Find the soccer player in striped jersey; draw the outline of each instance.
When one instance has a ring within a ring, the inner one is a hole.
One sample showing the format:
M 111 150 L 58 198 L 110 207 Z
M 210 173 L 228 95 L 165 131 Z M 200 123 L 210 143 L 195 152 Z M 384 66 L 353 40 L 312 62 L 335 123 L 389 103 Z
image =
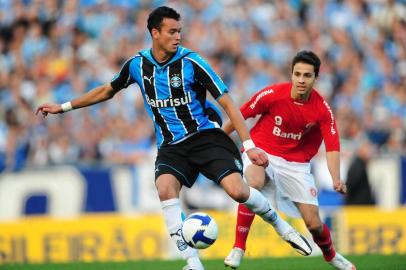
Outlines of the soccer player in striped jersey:
M 155 183 L 161 203 L 165 224 L 182 257 L 188 262 L 183 270 L 204 270 L 197 251 L 186 244 L 180 233 L 184 215 L 180 206 L 179 195 L 182 186 L 191 187 L 200 173 L 222 186 L 228 195 L 239 203 L 243 203 L 273 226 L 280 236 L 302 253 L 310 254 L 311 250 L 308 242 L 275 212 L 271 205 L 260 192 L 249 187 L 242 179 L 242 161 L 239 151 L 233 142 L 221 129 L 213 105 L 206 101 L 207 90 L 222 107 L 232 122 L 244 144 L 246 153 L 250 160 L 258 166 L 267 166 L 268 162 L 265 152 L 254 146 L 241 114 L 230 98 L 227 88 L 222 81 L 205 60 L 196 53 L 180 46 L 181 32 L 180 15 L 170 7 L 159 7 L 149 14 L 148 29 L 152 37 L 152 48 L 141 51 L 125 63 L 120 71 L 111 82 L 95 88 L 81 96 L 63 104 L 46 104 L 39 106 L 36 113 L 41 113 L 45 116 L 49 113 L 55 114 L 92 105 L 110 99 L 119 91 L 134 83 L 138 84 L 143 95 L 145 108 L 154 123 L 157 141 L 158 152 L 155 163 Z
M 250 186 L 260 190 L 279 210 L 293 217 L 302 217 L 315 242 L 320 248 L 326 261 L 337 269 L 344 270 L 354 270 L 355 266 L 341 255 L 335 251 L 328 227 L 322 223 L 319 213 L 317 195 L 317 190 L 314 179 L 310 171 L 310 161 L 317 152 L 323 140 L 325 141 L 328 168 L 332 178 L 334 190 L 340 193 L 346 193 L 347 187 L 340 179 L 340 148 L 339 137 L 333 112 L 328 104 L 313 87 L 318 76 L 321 63 L 319 57 L 311 51 L 301 51 L 293 58 L 292 67 L 291 82 L 270 85 L 257 93 L 247 102 L 240 109 L 245 119 L 260 116 L 250 133 L 255 145 L 267 152 L 270 165 L 266 168 L 255 165 L 243 153 L 244 175 Z M 225 264 L 236 269 L 240 264 L 245 251 L 249 230 L 255 216 L 250 209 L 240 203 L 238 211 L 235 242 L 232 250 L 225 260 Z M 234 130 L 233 123 L 227 122 L 224 126 L 225 133 L 230 133 Z

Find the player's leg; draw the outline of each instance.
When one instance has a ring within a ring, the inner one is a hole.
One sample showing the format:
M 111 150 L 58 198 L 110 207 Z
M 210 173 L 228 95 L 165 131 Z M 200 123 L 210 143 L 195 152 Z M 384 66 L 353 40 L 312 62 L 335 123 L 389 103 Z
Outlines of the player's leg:
M 247 207 L 243 204 L 239 204 L 237 214 L 237 221 L 235 231 L 235 238 L 234 247 L 244 250 L 246 249 L 246 243 L 250 228 L 255 217 L 255 213 L 254 213 Z M 244 176 L 249 185 L 250 186 L 258 190 L 261 190 L 265 183 L 265 170 L 263 167 L 251 164 L 244 170 Z
M 342 270 L 354 270 L 355 266 L 350 262 L 335 251 L 334 245 L 333 245 L 329 228 L 322 222 L 319 214 L 319 210 L 317 205 L 298 203 L 296 204 L 301 214 L 306 226 L 312 235 L 314 241 L 320 248 L 323 254 L 324 259 L 332 265 L 337 269 Z
M 224 261 L 225 265 L 232 267 L 239 267 L 240 264 L 245 252 L 246 247 L 246 243 L 251 226 L 255 217 L 255 213 L 254 213 L 247 207 L 243 204 L 239 204 L 237 212 L 237 220 L 235 230 L 235 241 L 232 249 Z M 249 184 L 252 187 L 259 190 L 264 186 L 265 180 L 265 168 L 249 163 L 247 167 L 244 159 L 244 175 L 245 179 Z
M 179 193 L 183 185 L 191 186 L 195 180 L 196 176 L 191 168 L 187 166 L 187 161 L 183 160 L 177 153 L 183 149 L 169 147 L 169 149 L 159 149 L 155 167 L 155 172 L 156 186 L 161 203 L 165 224 L 172 240 L 175 244 L 183 259 L 187 260 L 187 265 L 183 268 L 186 270 L 203 270 L 204 268 L 198 256 L 198 251 L 188 246 L 181 236 L 181 228 L 185 215 L 181 208 L 181 204 L 179 198 Z M 183 164 L 182 166 L 178 164 Z
M 269 201 L 257 190 L 248 186 L 243 180 L 239 173 L 234 173 L 225 177 L 221 182 L 221 184 L 226 192 L 232 198 L 238 202 L 242 203 L 268 223 L 272 225 L 278 234 L 294 248 L 298 252 L 303 255 L 309 255 L 312 251 L 310 246 L 306 239 L 301 235 L 290 225 L 284 220 L 283 220 L 271 205 Z

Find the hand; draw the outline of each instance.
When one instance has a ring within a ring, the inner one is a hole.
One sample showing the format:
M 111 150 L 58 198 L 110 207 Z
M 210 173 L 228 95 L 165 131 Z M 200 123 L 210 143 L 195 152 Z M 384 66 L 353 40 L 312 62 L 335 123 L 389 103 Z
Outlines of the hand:
M 339 180 L 333 180 L 333 186 L 335 191 L 341 193 L 341 194 L 345 194 L 347 193 L 347 189 L 346 185 L 343 181 Z
M 49 114 L 48 113 L 54 114 L 61 113 L 63 112 L 60 104 L 48 103 L 47 103 L 38 107 L 35 114 L 38 115 L 39 112 L 41 112 L 44 118 L 45 117 Z
M 247 151 L 246 152 L 247 156 L 249 157 L 253 164 L 264 167 L 264 168 L 268 166 L 269 162 L 267 154 L 262 149 L 258 148 L 253 148 Z

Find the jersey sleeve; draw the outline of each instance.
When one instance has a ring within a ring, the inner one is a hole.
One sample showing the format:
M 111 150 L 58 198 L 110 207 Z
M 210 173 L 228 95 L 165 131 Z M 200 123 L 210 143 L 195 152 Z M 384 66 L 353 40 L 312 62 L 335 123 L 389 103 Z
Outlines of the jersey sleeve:
M 193 53 L 187 58 L 192 61 L 194 70 L 194 78 L 196 82 L 200 84 L 203 88 L 208 90 L 212 96 L 216 99 L 223 95 L 223 94 L 228 92 L 227 87 L 222 80 L 211 67 L 199 54 Z
M 271 103 L 274 99 L 274 90 L 269 86 L 265 88 L 256 93 L 250 100 L 241 106 L 240 110 L 244 118 L 244 119 L 256 117 L 254 116 L 259 115 L 266 113 Z
M 205 105 L 205 111 L 208 116 L 209 120 L 217 122 L 221 128 L 223 122 L 222 119 L 222 115 L 220 110 L 213 104 L 210 101 L 206 100 Z
M 127 87 L 135 82 L 136 81 L 132 78 L 130 70 L 130 66 L 134 58 L 130 58 L 132 59 L 127 60 L 121 69 L 120 72 L 115 75 L 111 81 L 111 85 L 114 90 L 120 90 Z
M 322 114 L 321 112 L 320 128 L 327 152 L 330 151 L 340 151 L 340 147 L 339 134 L 336 125 L 336 123 L 334 115 L 328 103 L 324 100 L 323 99 L 323 103 L 321 106 Z

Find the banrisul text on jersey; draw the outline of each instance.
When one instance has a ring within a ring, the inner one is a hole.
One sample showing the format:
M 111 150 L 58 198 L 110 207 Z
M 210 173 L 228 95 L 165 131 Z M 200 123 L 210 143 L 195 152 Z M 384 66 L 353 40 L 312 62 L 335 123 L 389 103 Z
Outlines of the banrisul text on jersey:
M 158 63 L 152 55 L 150 49 L 144 50 L 137 55 L 126 62 L 119 73 L 114 78 L 111 83 L 112 87 L 115 89 L 125 88 L 134 83 L 139 85 L 144 101 L 144 105 L 155 126 L 155 130 L 158 148 L 166 144 L 175 143 L 192 134 L 203 130 L 216 128 L 220 127 L 219 123 L 210 117 L 210 112 L 213 113 L 212 105 L 206 99 L 206 93 L 208 92 L 216 99 L 228 92 L 227 88 L 219 77 L 207 63 L 207 62 L 196 53 L 183 47 L 179 47 L 175 55 L 170 59 L 163 63 Z

